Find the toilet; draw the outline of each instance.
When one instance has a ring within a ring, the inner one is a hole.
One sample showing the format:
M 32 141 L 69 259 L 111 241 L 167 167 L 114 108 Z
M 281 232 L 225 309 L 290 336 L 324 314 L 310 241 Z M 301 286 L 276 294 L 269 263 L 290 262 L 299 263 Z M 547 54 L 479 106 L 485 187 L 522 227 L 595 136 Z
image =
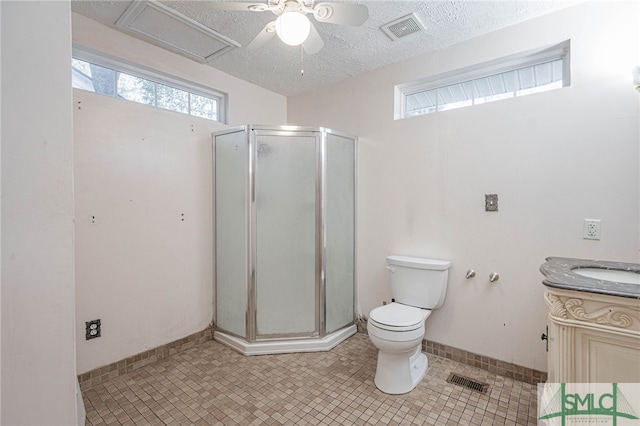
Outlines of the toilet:
M 393 299 L 392 303 L 374 308 L 369 315 L 367 328 L 370 339 L 378 349 L 378 359 L 374 382 L 378 389 L 387 394 L 402 394 L 413 390 L 426 374 L 428 363 L 427 356 L 420 351 L 425 332 L 425 323 L 433 310 L 442 306 L 445 297 L 448 277 L 449 261 L 399 256 L 387 256 L 387 268 L 390 273 L 390 280 Z

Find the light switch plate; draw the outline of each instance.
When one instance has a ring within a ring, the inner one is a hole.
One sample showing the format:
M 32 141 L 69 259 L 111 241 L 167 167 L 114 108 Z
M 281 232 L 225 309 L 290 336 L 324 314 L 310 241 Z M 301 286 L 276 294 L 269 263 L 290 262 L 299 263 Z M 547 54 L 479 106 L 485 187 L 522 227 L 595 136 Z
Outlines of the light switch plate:
M 498 195 L 496 194 L 485 194 L 485 211 L 497 212 L 498 210 Z

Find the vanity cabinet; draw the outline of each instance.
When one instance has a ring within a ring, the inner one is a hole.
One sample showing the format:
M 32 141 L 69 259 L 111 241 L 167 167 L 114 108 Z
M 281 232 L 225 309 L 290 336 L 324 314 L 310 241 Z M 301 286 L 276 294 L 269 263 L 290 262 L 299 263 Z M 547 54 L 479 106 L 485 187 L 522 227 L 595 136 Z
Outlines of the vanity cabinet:
M 549 309 L 548 326 L 549 349 L 548 356 L 548 382 L 599 383 L 609 383 L 640 382 L 640 300 L 558 289 L 548 289 L 545 294 L 545 300 Z
M 539 268 L 545 277 L 543 283 L 546 287 L 544 298 L 548 309 L 548 383 L 640 383 L 640 285 L 629 282 L 616 282 L 604 279 L 591 278 L 575 272 L 581 268 L 589 268 L 604 272 L 611 271 L 626 271 L 630 273 L 640 274 L 640 265 L 636 264 L 565 258 L 547 258 L 547 262 Z

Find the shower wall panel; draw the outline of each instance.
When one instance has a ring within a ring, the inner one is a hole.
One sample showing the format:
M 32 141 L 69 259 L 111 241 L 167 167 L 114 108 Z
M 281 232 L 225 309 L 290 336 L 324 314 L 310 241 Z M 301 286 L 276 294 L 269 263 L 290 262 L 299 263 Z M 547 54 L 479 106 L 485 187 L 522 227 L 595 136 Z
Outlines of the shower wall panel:
M 248 290 L 248 259 L 247 226 L 246 191 L 248 175 L 249 158 L 248 139 L 243 131 L 219 136 L 216 140 L 215 149 L 215 207 L 216 305 L 216 322 L 218 326 L 234 334 L 241 336 L 246 334 Z
M 329 334 L 353 322 L 354 308 L 355 254 L 355 159 L 354 140 L 331 134 L 327 134 L 325 149 L 325 225 L 325 282 L 326 330 Z

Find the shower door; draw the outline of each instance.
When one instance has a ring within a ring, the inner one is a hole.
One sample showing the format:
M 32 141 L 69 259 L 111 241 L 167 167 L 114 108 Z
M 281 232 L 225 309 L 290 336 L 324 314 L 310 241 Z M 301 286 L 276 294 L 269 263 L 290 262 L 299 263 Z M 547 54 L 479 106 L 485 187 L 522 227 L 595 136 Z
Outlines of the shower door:
M 299 132 L 291 133 L 279 131 L 254 130 L 255 171 L 254 176 L 255 199 L 252 211 L 255 225 L 255 275 L 254 288 L 256 293 L 255 312 L 255 339 L 281 337 L 317 336 L 319 331 L 317 281 L 319 266 L 317 259 L 317 224 L 316 209 L 318 194 L 317 184 L 318 162 L 317 150 L 319 145 L 318 138 L 314 132 Z

